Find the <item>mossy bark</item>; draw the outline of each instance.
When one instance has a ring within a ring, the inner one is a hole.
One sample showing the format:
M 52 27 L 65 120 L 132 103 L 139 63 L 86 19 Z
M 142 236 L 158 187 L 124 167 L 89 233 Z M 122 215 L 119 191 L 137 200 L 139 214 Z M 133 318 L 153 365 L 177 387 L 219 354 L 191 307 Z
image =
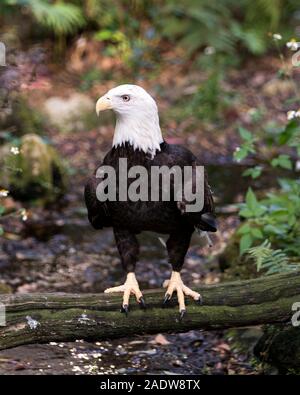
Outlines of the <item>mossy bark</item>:
M 38 294 L 0 295 L 0 302 L 6 306 L 6 326 L 0 328 L 0 350 L 24 344 L 54 341 L 65 341 L 77 339 L 95 340 L 128 336 L 138 334 L 149 334 L 161 332 L 180 332 L 195 329 L 203 329 L 210 330 L 222 328 L 248 326 L 269 323 L 280 323 L 290 321 L 292 314 L 291 307 L 293 303 L 300 300 L 300 271 L 287 274 L 277 275 L 251 280 L 202 287 L 197 290 L 203 295 L 203 305 L 199 306 L 187 300 L 187 314 L 183 320 L 179 320 L 178 309 L 175 302 L 166 308 L 162 308 L 163 291 L 150 291 L 144 292 L 148 308 L 144 311 L 139 308 L 132 299 L 131 311 L 127 317 L 120 313 L 120 295 L 89 294 Z

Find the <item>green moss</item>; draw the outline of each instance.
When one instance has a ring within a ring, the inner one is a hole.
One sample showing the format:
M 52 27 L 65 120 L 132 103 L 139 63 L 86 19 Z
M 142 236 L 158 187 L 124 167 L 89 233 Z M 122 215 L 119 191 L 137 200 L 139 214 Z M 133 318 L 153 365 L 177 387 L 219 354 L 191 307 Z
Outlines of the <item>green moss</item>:
M 38 136 L 34 134 L 27 134 L 21 138 L 19 147 L 20 153 L 16 155 L 10 153 L 11 146 L 7 145 L 2 148 L 2 153 L 4 157 L 6 168 L 2 177 L 1 184 L 10 190 L 11 194 L 16 197 L 25 200 L 33 200 L 42 198 L 42 202 L 46 203 L 51 202 L 62 196 L 66 189 L 67 183 L 67 169 L 65 164 L 59 157 L 54 148 L 47 144 Z
M 9 285 L 2 283 L 0 283 L 0 294 L 10 294 L 12 293 L 12 289 Z

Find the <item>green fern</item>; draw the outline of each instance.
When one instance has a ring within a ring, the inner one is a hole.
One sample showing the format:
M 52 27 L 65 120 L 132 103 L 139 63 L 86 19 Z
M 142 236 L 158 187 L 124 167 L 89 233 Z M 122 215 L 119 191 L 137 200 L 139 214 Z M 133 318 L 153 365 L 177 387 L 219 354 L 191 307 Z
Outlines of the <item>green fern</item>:
M 56 35 L 61 36 L 75 33 L 80 28 L 85 25 L 85 19 L 80 7 L 73 4 L 67 4 L 62 1 L 53 3 L 48 0 L 17 0 L 13 1 L 5 0 L 3 5 L 7 8 L 17 8 L 18 10 L 22 7 L 26 7 L 31 13 L 37 22 L 42 26 L 54 32 Z
M 189 0 L 183 5 L 174 0 L 169 0 L 166 6 L 161 10 L 164 16 L 162 28 L 163 34 L 170 38 L 179 38 L 179 44 L 186 49 L 188 55 L 191 55 L 203 46 L 213 46 L 218 51 L 232 53 L 237 39 L 231 33 L 229 27 L 231 19 L 231 13 L 228 4 L 232 2 L 227 0 L 221 2 L 214 0 L 200 2 L 195 0 Z M 218 34 L 216 34 L 216 27 L 218 27 Z
M 267 239 L 261 245 L 248 249 L 247 252 L 251 258 L 255 261 L 258 272 L 264 269 L 266 275 L 277 273 L 288 272 L 286 271 L 294 270 L 300 266 L 296 264 L 291 264 L 289 259 L 287 255 L 280 249 L 276 250 L 272 249 L 271 244 Z
M 166 6 L 162 8 L 162 32 L 168 37 L 173 39 L 176 38 L 178 43 L 184 47 L 190 56 L 205 46 L 213 46 L 217 52 L 228 54 L 235 53 L 242 48 L 253 54 L 257 55 L 265 52 L 271 41 L 268 33 L 277 31 L 284 27 L 285 31 L 289 30 L 288 23 L 291 13 L 296 10 L 296 2 L 292 0 L 285 1 L 281 0 L 241 0 L 237 2 L 233 0 L 186 0 L 183 4 L 177 0 L 168 0 Z
M 277 29 L 279 24 L 283 9 L 284 5 L 285 7 L 284 1 L 280 0 L 255 0 L 248 3 L 248 7 L 246 15 L 247 18 L 250 23 L 257 23 L 257 20 L 264 21 L 268 23 L 267 27 L 272 30 Z

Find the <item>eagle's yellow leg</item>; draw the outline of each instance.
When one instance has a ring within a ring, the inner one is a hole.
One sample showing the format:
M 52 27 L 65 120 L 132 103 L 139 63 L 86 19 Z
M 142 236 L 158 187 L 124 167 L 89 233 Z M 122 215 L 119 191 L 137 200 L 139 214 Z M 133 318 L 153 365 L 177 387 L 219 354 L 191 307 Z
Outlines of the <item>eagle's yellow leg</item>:
M 202 299 L 201 295 L 199 293 L 192 290 L 184 284 L 181 278 L 181 276 L 179 272 L 172 271 L 171 277 L 170 280 L 165 281 L 163 285 L 167 290 L 165 296 L 165 302 L 166 302 L 171 299 L 173 292 L 176 291 L 177 293 L 177 297 L 179 305 L 179 311 L 182 317 L 184 315 L 186 311 L 184 295 L 189 296 L 199 303 L 201 303 Z
M 140 290 L 139 285 L 136 278 L 134 273 L 133 272 L 129 272 L 126 279 L 125 283 L 122 285 L 106 289 L 104 292 L 107 293 L 123 292 L 123 296 L 122 309 L 126 314 L 128 311 L 130 295 L 132 294 L 135 295 L 136 298 L 141 307 L 145 307 L 145 303 L 144 301 L 142 292 Z

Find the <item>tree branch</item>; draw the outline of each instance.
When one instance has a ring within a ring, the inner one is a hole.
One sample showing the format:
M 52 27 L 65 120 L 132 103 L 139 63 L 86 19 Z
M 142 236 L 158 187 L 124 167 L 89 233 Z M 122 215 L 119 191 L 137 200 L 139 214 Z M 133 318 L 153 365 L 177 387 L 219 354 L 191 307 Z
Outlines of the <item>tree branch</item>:
M 0 328 L 0 349 L 26 344 L 54 341 L 70 341 L 76 339 L 96 340 L 129 336 L 139 334 L 149 334 L 163 332 L 180 332 L 196 329 L 210 330 L 233 327 L 237 327 L 289 321 L 293 313 L 291 307 L 294 302 L 300 302 L 300 271 L 277 275 L 245 281 L 241 281 L 201 287 L 197 289 L 203 296 L 203 305 L 199 306 L 187 299 L 187 315 L 180 322 L 176 300 L 167 307 L 162 309 L 163 291 L 146 291 L 145 296 L 147 307 L 146 311 L 141 310 L 134 300 L 131 301 L 131 309 L 128 317 L 120 313 L 120 307 L 121 299 L 120 295 L 88 294 L 64 294 L 63 293 L 0 295 L 0 302 L 6 306 L 6 326 Z

